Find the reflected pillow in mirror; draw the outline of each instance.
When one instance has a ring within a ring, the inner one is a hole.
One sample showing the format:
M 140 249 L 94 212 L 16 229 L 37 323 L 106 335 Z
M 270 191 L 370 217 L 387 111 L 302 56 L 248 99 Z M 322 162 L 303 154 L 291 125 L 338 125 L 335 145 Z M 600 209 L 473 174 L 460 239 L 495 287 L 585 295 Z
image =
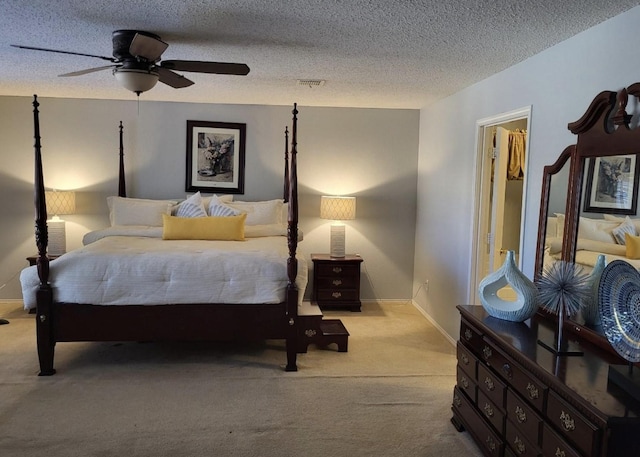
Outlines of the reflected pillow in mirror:
M 612 230 L 613 235 L 618 244 L 625 245 L 626 243 L 625 235 L 628 234 L 634 236 L 638 235 L 635 226 L 628 216 L 627 216 L 624 221 L 617 227 Z
M 636 236 L 627 234 L 625 234 L 626 256 L 627 258 L 632 259 L 640 259 L 640 236 Z

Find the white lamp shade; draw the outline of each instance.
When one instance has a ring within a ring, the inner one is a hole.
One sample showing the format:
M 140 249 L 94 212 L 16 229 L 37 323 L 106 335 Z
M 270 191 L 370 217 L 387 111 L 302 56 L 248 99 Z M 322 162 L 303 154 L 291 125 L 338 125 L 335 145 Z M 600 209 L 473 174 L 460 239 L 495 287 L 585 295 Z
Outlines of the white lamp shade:
M 50 215 L 57 215 L 74 214 L 76 210 L 75 196 L 75 192 L 71 191 L 47 191 L 45 194 L 47 214 Z
M 320 217 L 324 219 L 337 220 L 350 220 L 355 219 L 356 213 L 356 197 L 331 196 L 321 196 Z
M 336 221 L 349 220 L 355 219 L 356 211 L 356 197 L 327 196 L 321 196 L 320 218 Z M 335 222 L 331 225 L 330 248 L 330 253 L 331 257 L 341 258 L 345 256 L 345 225 L 339 222 Z

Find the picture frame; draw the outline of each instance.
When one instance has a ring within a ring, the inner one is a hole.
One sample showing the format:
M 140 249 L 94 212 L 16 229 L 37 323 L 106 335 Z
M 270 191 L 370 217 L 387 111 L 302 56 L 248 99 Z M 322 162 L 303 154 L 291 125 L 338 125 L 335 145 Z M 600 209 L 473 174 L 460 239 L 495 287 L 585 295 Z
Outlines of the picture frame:
M 584 197 L 584 212 L 607 213 L 626 215 L 635 215 L 637 211 L 637 203 L 640 168 L 640 162 L 635 154 L 601 157 L 594 157 L 589 159 L 585 192 Z
M 185 191 L 190 192 L 240 194 L 244 193 L 245 158 L 246 124 L 238 123 L 187 120 L 186 172 L 186 178 Z

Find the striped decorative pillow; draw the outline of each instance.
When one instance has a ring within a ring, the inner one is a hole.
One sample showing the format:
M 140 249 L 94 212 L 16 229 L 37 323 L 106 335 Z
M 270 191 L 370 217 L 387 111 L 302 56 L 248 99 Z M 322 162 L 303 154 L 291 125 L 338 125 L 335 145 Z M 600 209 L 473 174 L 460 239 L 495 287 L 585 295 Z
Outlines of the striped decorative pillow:
M 208 212 L 209 216 L 224 216 L 222 217 L 230 216 L 234 216 L 241 215 L 242 211 L 232 208 L 224 203 L 222 199 L 216 195 L 211 197 L 208 208 Z
M 215 204 L 212 202 L 209 207 L 209 216 L 236 216 L 241 214 L 241 211 L 230 207 L 221 203 L 219 204 Z
M 175 212 L 175 216 L 192 218 L 193 217 L 206 217 L 207 215 L 206 211 L 202 202 L 200 192 L 196 193 L 183 202 L 179 204 Z

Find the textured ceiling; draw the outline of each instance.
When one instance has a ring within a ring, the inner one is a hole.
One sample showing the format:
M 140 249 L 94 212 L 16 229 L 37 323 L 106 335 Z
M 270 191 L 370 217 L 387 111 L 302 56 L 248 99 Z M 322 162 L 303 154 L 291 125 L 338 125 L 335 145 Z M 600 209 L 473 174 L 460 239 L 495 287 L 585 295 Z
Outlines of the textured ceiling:
M 505 0 L 283 0 L 271 1 L 233 0 L 0 0 L 0 95 L 38 95 L 44 97 L 61 97 L 135 100 L 135 95 L 120 87 L 109 70 L 62 79 L 59 74 L 107 64 L 94 58 L 16 49 L 8 45 L 16 44 L 111 56 L 111 32 L 120 28 L 151 31 L 170 44 L 162 58 L 247 63 L 252 70 L 246 77 L 183 73 L 197 84 L 178 90 L 161 84 L 141 95 L 141 100 L 280 105 L 333 106 L 399 108 L 420 108 L 500 71 L 601 22 L 640 4 L 640 0 L 531 0 L 518 2 Z M 324 79 L 327 83 L 321 87 L 296 86 L 297 79 Z

